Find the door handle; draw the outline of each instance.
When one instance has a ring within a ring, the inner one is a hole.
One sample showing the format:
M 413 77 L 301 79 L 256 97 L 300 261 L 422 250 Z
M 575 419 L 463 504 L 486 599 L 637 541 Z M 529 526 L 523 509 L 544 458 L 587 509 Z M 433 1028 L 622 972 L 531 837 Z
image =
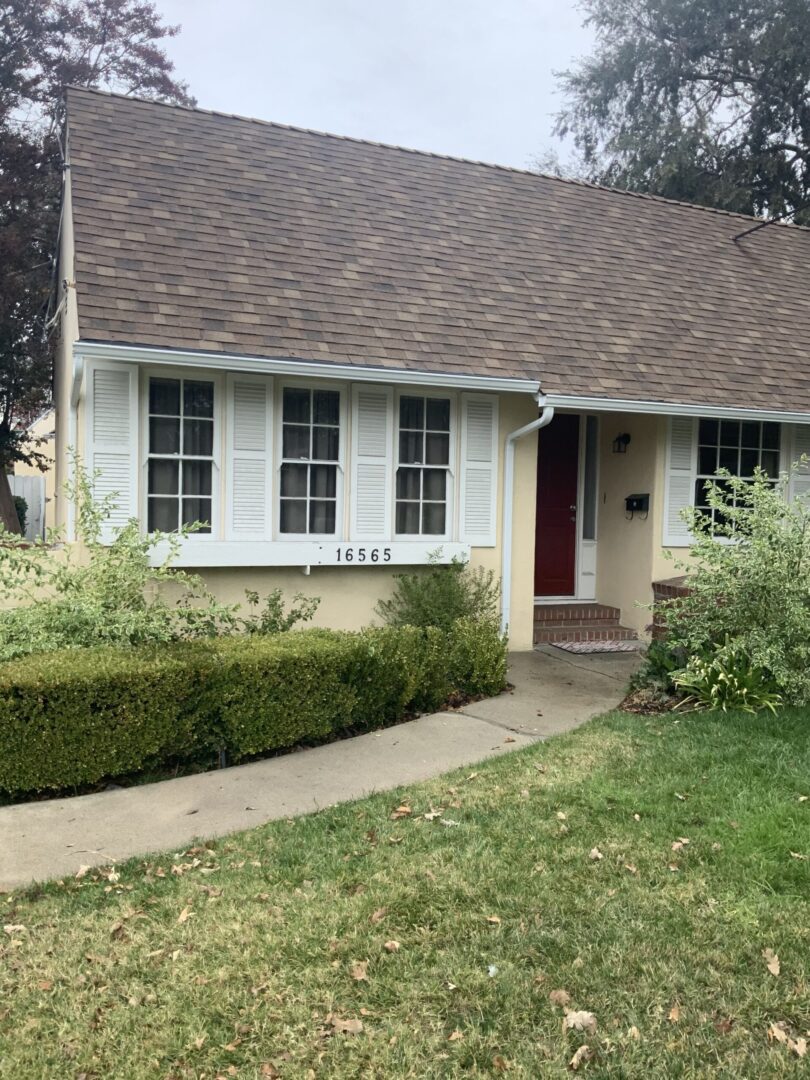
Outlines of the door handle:
M 570 505 L 569 508 L 570 511 L 574 512 L 577 510 L 577 506 L 574 504 L 575 505 Z

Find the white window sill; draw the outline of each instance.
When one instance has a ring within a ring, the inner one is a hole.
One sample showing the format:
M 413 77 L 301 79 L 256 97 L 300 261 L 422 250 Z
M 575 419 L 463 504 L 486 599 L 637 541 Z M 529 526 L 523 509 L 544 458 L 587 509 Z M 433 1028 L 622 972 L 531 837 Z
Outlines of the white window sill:
M 470 545 L 440 540 L 342 541 L 325 539 L 300 541 L 214 541 L 193 537 L 182 545 L 171 565 L 179 567 L 203 567 L 316 566 L 394 566 L 423 565 L 429 562 L 450 563 L 453 558 L 470 559 Z M 171 550 L 167 544 L 158 544 L 150 553 L 150 565 L 162 565 Z

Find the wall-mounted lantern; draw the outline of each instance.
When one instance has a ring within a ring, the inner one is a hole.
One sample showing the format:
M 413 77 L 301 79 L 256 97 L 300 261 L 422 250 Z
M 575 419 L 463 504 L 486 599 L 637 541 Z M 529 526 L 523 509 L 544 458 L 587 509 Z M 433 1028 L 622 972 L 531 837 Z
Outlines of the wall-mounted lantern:
M 628 445 L 631 441 L 631 437 L 629 433 L 621 433 L 615 438 L 612 445 L 613 453 L 622 454 L 626 453 Z

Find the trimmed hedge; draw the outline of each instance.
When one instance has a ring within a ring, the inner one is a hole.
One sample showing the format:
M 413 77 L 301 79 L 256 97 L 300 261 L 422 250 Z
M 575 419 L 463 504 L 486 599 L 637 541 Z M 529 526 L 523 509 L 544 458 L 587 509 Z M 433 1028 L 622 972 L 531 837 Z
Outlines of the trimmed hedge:
M 223 748 L 233 760 L 290 746 L 304 740 L 321 740 L 341 731 L 369 728 L 396 721 L 408 713 L 433 710 L 455 695 L 492 695 L 505 687 L 506 645 L 494 627 L 461 619 L 448 631 L 410 627 L 374 629 L 356 633 L 310 630 L 267 636 L 255 635 L 141 648 L 110 647 L 69 650 L 29 657 L 0 666 L 0 790 L 11 793 L 64 789 L 147 768 L 170 760 L 199 758 Z

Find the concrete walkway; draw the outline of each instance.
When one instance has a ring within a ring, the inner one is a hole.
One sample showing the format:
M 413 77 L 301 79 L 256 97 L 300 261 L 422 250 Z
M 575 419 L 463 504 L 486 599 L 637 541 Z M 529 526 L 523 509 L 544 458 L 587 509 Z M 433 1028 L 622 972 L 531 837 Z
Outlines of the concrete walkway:
M 529 745 L 537 740 L 572 728 L 617 704 L 637 658 L 629 654 L 572 656 L 549 647 L 530 653 L 512 654 L 509 675 L 515 691 L 455 711 L 427 716 L 377 732 L 237 767 L 150 784 L 74 797 L 0 807 L 0 890 L 11 890 L 38 880 L 75 874 L 81 866 L 108 864 L 151 851 L 182 849 L 199 837 L 213 837 L 295 815 L 433 777 L 452 769 Z

